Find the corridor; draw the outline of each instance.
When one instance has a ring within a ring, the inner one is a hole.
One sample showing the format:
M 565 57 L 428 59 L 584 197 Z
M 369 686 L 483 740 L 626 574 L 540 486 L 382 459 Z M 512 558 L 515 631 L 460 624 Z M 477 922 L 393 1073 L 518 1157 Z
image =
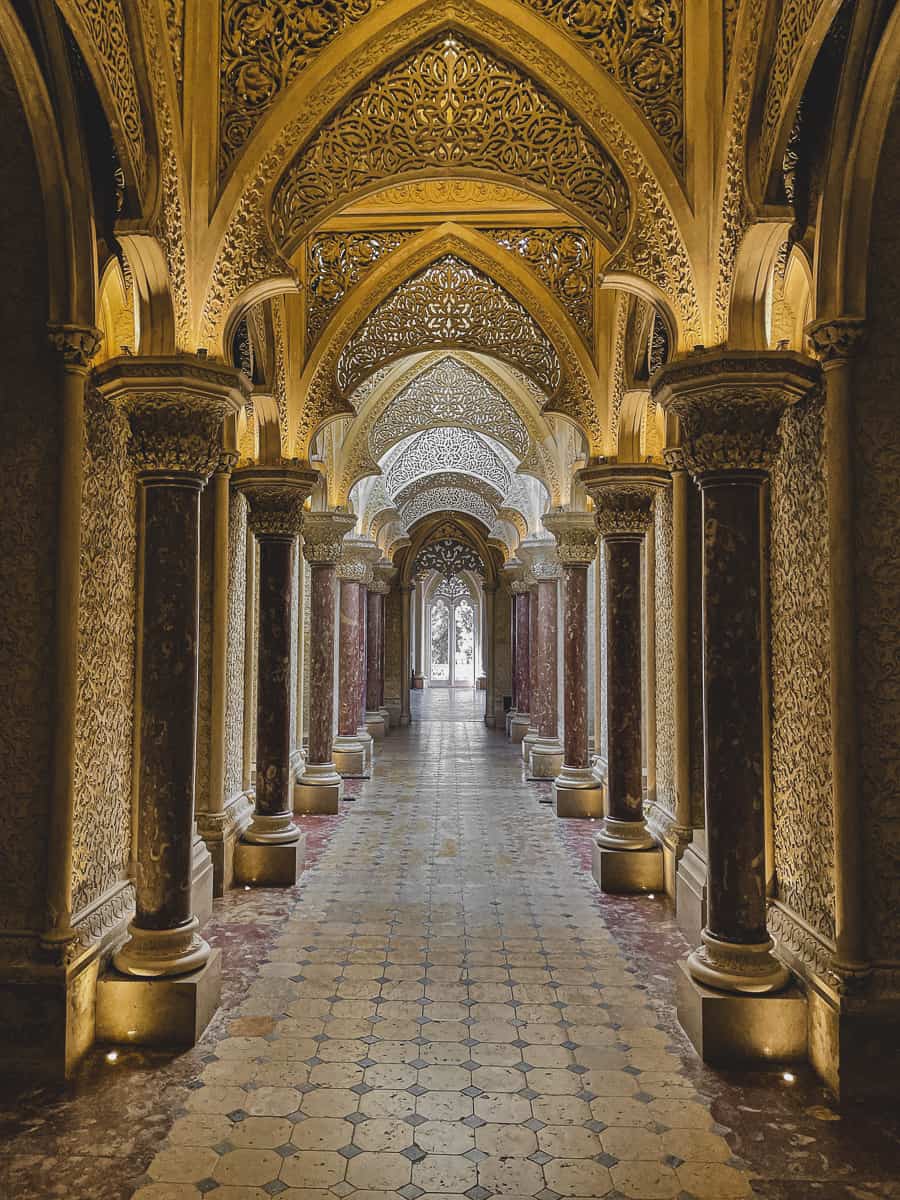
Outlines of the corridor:
M 35 1094 L 1 1125 L 3 1196 L 183 1200 L 213 1193 L 218 1200 L 298 1200 L 466 1197 L 630 1197 L 636 1200 L 896 1196 L 889 1163 L 898 1143 L 877 1120 L 844 1135 L 816 1085 L 802 1077 L 791 1092 L 777 1073 L 741 1077 L 740 1091 L 701 1065 L 674 1024 L 664 958 L 685 951 L 663 904 L 652 899 L 601 899 L 584 864 L 592 823 L 559 822 L 534 785 L 523 782 L 518 750 L 481 722 L 482 694 L 433 690 L 413 695 L 413 725 L 380 743 L 375 773 L 337 817 L 306 818 L 308 869 L 292 892 L 231 892 L 217 907 L 210 938 L 225 952 L 226 990 L 221 1010 L 196 1048 L 178 1057 L 120 1049 L 112 1062 L 100 1048 L 68 1095 Z M 880 1185 L 828 1183 L 834 1151 L 844 1179 L 856 1164 Z M 641 943 L 652 943 L 656 975 L 643 967 Z

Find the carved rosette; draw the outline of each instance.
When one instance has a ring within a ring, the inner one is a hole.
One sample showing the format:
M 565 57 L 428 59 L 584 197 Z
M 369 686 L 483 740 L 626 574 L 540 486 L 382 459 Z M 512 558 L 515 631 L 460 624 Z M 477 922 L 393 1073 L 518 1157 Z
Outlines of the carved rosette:
M 668 485 L 670 478 L 669 472 L 662 468 L 640 464 L 604 464 L 583 469 L 578 475 L 595 505 L 594 518 L 601 537 L 642 537 L 652 528 L 655 499 L 659 489 Z
M 303 553 L 310 565 L 336 565 L 341 561 L 343 538 L 356 526 L 356 517 L 346 512 L 330 511 L 305 513 L 303 525 Z
M 221 457 L 220 430 L 225 417 L 239 412 L 249 397 L 250 385 L 245 376 L 235 369 L 191 356 L 176 357 L 140 358 L 125 356 L 103 363 L 94 373 L 93 383 L 99 393 L 126 413 L 130 427 L 130 451 L 140 472 L 147 474 L 176 474 L 205 480 L 215 469 Z
M 653 379 L 652 399 L 665 410 L 678 416 L 686 468 L 696 477 L 710 472 L 769 471 L 780 446 L 779 426 L 783 410 L 820 387 L 820 367 L 804 355 L 788 351 L 750 352 L 718 351 L 691 355 L 664 366 Z
M 245 496 L 248 502 L 248 527 L 258 538 L 294 538 L 300 533 L 304 522 L 304 505 L 319 477 L 316 471 L 293 466 L 275 468 L 261 466 L 242 469 L 234 473 L 232 480 L 234 487 Z
M 372 583 L 374 563 L 380 558 L 380 552 L 375 543 L 368 539 L 350 536 L 343 539 L 341 557 L 337 567 L 337 577 L 342 581 L 359 583 L 368 587 Z
M 62 357 L 64 367 L 67 371 L 86 372 L 100 348 L 103 338 L 102 332 L 95 327 L 70 324 L 53 324 L 48 326 L 48 335 L 52 346 Z
M 561 511 L 554 511 L 544 514 L 543 523 L 556 539 L 559 561 L 564 566 L 581 567 L 586 569 L 595 560 L 597 549 L 597 527 L 594 517 L 589 513 Z
M 805 331 L 809 345 L 813 353 L 826 369 L 835 364 L 847 362 L 859 352 L 865 335 L 865 321 L 860 317 L 841 317 L 840 318 L 819 320 L 807 326 Z

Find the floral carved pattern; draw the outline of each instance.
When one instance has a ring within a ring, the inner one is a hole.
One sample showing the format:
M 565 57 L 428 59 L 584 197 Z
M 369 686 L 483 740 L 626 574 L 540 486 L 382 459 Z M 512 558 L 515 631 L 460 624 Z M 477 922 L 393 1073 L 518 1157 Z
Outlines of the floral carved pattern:
M 488 229 L 481 231 L 504 249 L 522 258 L 543 281 L 572 319 L 587 344 L 592 345 L 594 320 L 593 253 L 592 241 L 586 231 L 576 229 L 520 229 Z
M 782 0 L 773 55 L 767 75 L 767 89 L 765 98 L 761 136 L 763 160 L 767 165 L 779 133 L 786 99 L 800 51 L 824 0 Z
M 626 181 L 610 155 L 568 111 L 520 71 L 482 49 L 451 34 L 441 36 L 375 79 L 327 122 L 287 168 L 273 195 L 272 226 L 277 244 L 286 251 L 325 210 L 363 188 L 407 172 L 435 169 L 483 170 L 508 178 L 513 176 L 543 192 L 552 191 L 590 216 L 612 245 L 620 244 L 629 225 L 630 199 Z
M 432 569 L 449 580 L 461 571 L 469 571 L 481 575 L 484 571 L 483 564 L 478 554 L 469 546 L 452 538 L 445 538 L 431 543 L 420 552 L 415 561 L 413 574 Z
M 482 350 L 514 364 L 553 393 L 561 379 L 561 367 L 553 345 L 523 306 L 487 275 L 453 255 L 446 255 L 397 288 L 371 313 L 346 344 L 337 366 L 338 385 L 347 395 L 371 372 L 404 354 L 428 349 L 455 346 Z
M 496 514 L 493 508 L 483 497 L 468 489 L 448 487 L 440 487 L 418 492 L 402 510 L 401 517 L 409 529 L 420 519 L 435 512 L 461 512 L 475 517 L 489 530 L 494 524 Z
M 683 0 L 654 0 L 638 3 L 633 0 L 613 0 L 603 4 L 578 0 L 522 0 L 525 4 L 556 24 L 586 48 L 589 55 L 622 86 L 628 96 L 641 110 L 678 165 L 684 167 L 684 27 Z
M 508 491 L 512 478 L 509 466 L 492 448 L 484 437 L 470 431 L 453 427 L 438 427 L 419 434 L 393 459 L 387 472 L 387 487 L 393 497 L 415 480 L 439 470 L 464 472 L 484 479 L 503 495 Z
M 311 348 L 319 338 L 333 310 L 358 283 L 387 255 L 394 252 L 412 235 L 412 231 L 387 231 L 352 233 L 329 232 L 315 236 L 310 240 L 307 250 L 307 349 Z
M 395 505 L 402 511 L 420 492 L 449 488 L 469 491 L 479 496 L 496 512 L 503 501 L 503 494 L 484 480 L 456 471 L 442 471 L 415 480 L 395 496 Z

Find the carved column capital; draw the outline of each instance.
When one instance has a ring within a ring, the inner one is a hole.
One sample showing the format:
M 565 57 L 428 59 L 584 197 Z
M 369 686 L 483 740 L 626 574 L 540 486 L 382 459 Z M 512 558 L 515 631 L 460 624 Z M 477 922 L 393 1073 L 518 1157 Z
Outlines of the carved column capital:
M 808 325 L 805 331 L 812 352 L 825 368 L 851 360 L 860 351 L 865 335 L 865 322 L 863 318 L 846 316 L 837 318 L 818 320 Z
M 383 579 L 374 578 L 371 582 L 367 584 L 367 589 L 370 594 L 375 594 L 385 596 L 389 595 L 391 591 L 391 584 Z
M 529 592 L 529 583 L 524 579 L 520 579 L 518 580 L 513 580 L 510 585 L 510 592 L 515 596 L 526 594 Z
M 239 460 L 240 456 L 238 450 L 222 450 L 215 468 L 214 474 L 226 474 L 230 475 L 234 470 Z
M 663 457 L 667 467 L 671 472 L 686 471 L 687 469 L 684 450 L 681 446 L 667 448 L 663 452 Z
M 319 477 L 317 472 L 295 466 L 270 467 L 258 466 L 240 469 L 232 477 L 233 486 L 245 496 L 248 502 L 248 527 L 258 537 L 293 538 L 300 533 L 304 523 L 303 506 Z
M 578 475 L 595 505 L 594 518 L 601 537 L 641 537 L 652 528 L 655 497 L 660 489 L 668 485 L 671 476 L 666 469 L 649 465 L 607 463 L 583 469 Z
M 594 561 L 597 551 L 597 526 L 592 513 L 564 511 L 552 511 L 545 514 L 542 519 L 544 525 L 556 540 L 558 557 L 562 565 L 587 568 Z
M 767 472 L 779 448 L 779 425 L 783 410 L 816 390 L 821 384 L 820 368 L 811 358 L 789 351 L 714 351 L 694 354 L 668 363 L 654 376 L 652 394 L 658 406 L 678 417 L 686 466 L 695 476 L 713 472 L 748 471 Z
M 49 340 L 56 351 L 62 356 L 64 368 L 68 371 L 86 373 L 102 344 L 103 336 L 100 330 L 90 325 L 62 324 L 52 324 L 48 326 Z
M 250 385 L 241 373 L 229 367 L 190 356 L 156 357 L 141 358 L 126 356 L 110 360 L 95 370 L 93 380 L 98 392 L 125 412 L 131 425 L 130 450 L 140 471 L 150 474 L 176 474 L 205 480 L 215 469 L 221 454 L 220 431 L 224 416 L 237 413 L 247 400 Z
M 373 567 L 380 557 L 380 550 L 370 539 L 352 536 L 344 537 L 340 560 L 337 567 L 337 575 L 340 580 L 348 582 L 356 582 L 367 586 L 373 581 Z
M 532 586 L 542 581 L 556 580 L 560 577 L 560 565 L 555 540 L 539 538 L 526 538 L 520 543 L 519 551 L 527 565 L 527 577 Z
M 303 525 L 303 553 L 310 565 L 335 565 L 341 560 L 343 537 L 356 526 L 356 518 L 352 514 L 330 510 L 321 512 L 309 512 L 305 514 Z

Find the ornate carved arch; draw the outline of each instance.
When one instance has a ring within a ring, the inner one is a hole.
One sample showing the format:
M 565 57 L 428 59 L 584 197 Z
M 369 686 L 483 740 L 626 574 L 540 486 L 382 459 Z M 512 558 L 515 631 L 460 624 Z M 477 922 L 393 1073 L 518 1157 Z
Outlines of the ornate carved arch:
M 399 285 L 432 263 L 451 254 L 489 276 L 531 315 L 553 346 L 561 365 L 563 380 L 554 399 L 554 408 L 579 424 L 592 445 L 601 442 L 605 413 L 596 412 L 595 398 L 601 395 L 596 370 L 583 342 L 567 313 L 535 276 L 523 265 L 476 231 L 447 222 L 416 236 L 372 272 L 338 307 L 305 366 L 297 394 L 305 398 L 304 412 L 293 414 L 292 439 L 299 457 L 305 457 L 316 429 L 338 409 L 342 399 L 336 385 L 337 366 L 346 345 L 371 312 Z
M 416 559 L 421 549 L 431 541 L 446 538 L 453 538 L 469 546 L 477 553 L 485 568 L 484 580 L 487 587 L 497 583 L 497 565 L 487 541 L 487 533 L 476 520 L 465 513 L 432 513 L 421 520 L 410 533 L 410 543 L 400 563 L 400 585 L 408 585 L 411 580 Z

